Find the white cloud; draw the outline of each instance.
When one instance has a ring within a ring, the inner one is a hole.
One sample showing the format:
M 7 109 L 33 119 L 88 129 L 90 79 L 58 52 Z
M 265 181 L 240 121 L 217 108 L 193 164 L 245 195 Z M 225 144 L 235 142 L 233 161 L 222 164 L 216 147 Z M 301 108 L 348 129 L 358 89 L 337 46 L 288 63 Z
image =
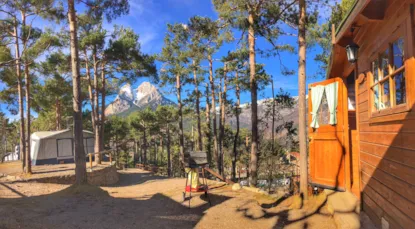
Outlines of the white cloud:
M 137 16 L 143 14 L 144 10 L 145 9 L 143 4 L 142 1 L 138 0 L 134 0 L 129 2 L 130 6 L 130 14 L 137 15 Z

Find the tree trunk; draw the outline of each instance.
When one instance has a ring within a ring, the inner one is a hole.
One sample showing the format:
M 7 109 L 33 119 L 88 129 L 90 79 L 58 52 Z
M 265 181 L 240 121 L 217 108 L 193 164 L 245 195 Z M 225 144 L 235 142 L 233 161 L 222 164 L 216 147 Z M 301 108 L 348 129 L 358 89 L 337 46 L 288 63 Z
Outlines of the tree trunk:
M 209 164 L 213 163 L 212 162 L 211 145 L 212 140 L 211 131 L 211 125 L 210 110 L 210 106 L 209 95 L 210 97 L 209 91 L 209 87 L 207 82 L 206 84 L 206 122 L 207 128 L 206 135 L 208 139 L 207 150 L 207 155 Z
M 168 176 L 171 177 L 172 175 L 172 167 L 171 158 L 170 145 L 171 143 L 170 138 L 170 134 L 169 125 L 168 123 L 166 128 L 167 136 L 167 152 L 168 168 Z
M 56 130 L 60 130 L 62 129 L 61 122 L 61 101 L 57 98 L 56 97 L 55 104 L 55 112 L 56 114 L 55 118 L 56 124 Z
M 25 160 L 25 173 L 30 174 L 32 173 L 31 168 L 30 147 L 31 141 L 30 137 L 31 133 L 30 132 L 31 128 L 30 111 L 30 87 L 31 81 L 29 71 L 29 65 L 28 60 L 29 59 L 25 58 L 24 69 L 25 86 L 26 106 L 26 142 L 25 155 L 26 153 Z M 26 28 L 26 16 L 25 12 L 21 11 L 22 19 L 22 28 Z M 26 47 L 27 43 L 27 38 L 23 33 L 22 40 L 23 46 Z
M 100 141 L 101 142 L 99 144 L 101 152 L 104 148 L 104 144 L 105 126 L 105 118 L 106 120 L 105 111 L 106 105 L 105 101 L 106 97 L 106 88 L 105 69 L 105 62 L 102 62 L 101 65 L 101 81 L 102 85 L 101 92 L 101 114 L 99 123 L 100 135 L 99 137 Z M 97 91 L 98 89 L 98 84 L 96 89 Z M 98 92 L 96 92 L 97 94 L 98 97 Z
M 90 72 L 88 54 L 86 48 L 84 49 L 85 61 L 85 65 L 86 75 L 88 83 L 88 93 L 90 101 L 91 107 L 91 119 L 94 132 L 95 132 L 96 124 L 95 122 L 96 120 L 95 106 L 94 97 L 92 89 L 91 75 Z
M 100 125 L 99 116 L 99 112 L 98 91 L 98 68 L 97 57 L 96 48 L 94 45 L 93 52 L 93 59 L 94 79 L 94 89 L 92 99 L 93 97 L 95 107 L 91 108 L 96 110 L 92 113 L 95 113 L 94 118 L 95 118 L 94 125 L 95 123 L 94 131 L 95 137 L 94 152 L 97 153 L 101 152 L 103 149 L 101 141 L 102 141 L 103 137 L 102 135 L 101 137 L 101 129 L 103 125 Z M 97 164 L 101 164 L 102 157 L 101 154 L 96 154 L 95 157 L 95 163 Z
M 154 159 L 155 161 L 154 163 L 157 167 L 158 163 L 158 147 L 157 140 L 155 140 L 155 155 Z
M 115 138 L 115 143 L 116 159 L 116 167 L 119 168 L 120 168 L 119 152 L 118 151 L 118 137 L 116 133 Z
M 160 147 L 161 151 L 160 155 L 159 159 L 160 157 L 159 163 L 162 167 L 163 165 L 163 155 L 164 151 L 163 146 L 164 148 L 163 141 L 163 136 L 160 136 Z
M 147 140 L 146 135 L 146 131 L 144 128 L 143 133 L 143 145 L 144 145 L 143 149 L 144 147 L 143 152 L 144 150 L 143 155 L 143 164 L 146 165 L 147 165 Z
M 19 143 L 20 157 L 22 161 L 22 171 L 24 171 L 25 165 L 25 152 L 26 146 L 25 127 L 23 101 L 23 84 L 21 74 L 21 66 L 20 55 L 19 46 L 20 48 L 19 40 L 18 27 L 16 18 L 14 18 L 14 26 L 15 46 L 16 70 L 17 80 L 18 98 L 20 122 L 20 141 Z
M 136 139 L 134 139 L 134 149 L 135 147 L 134 154 L 134 161 L 133 159 L 134 164 L 135 164 L 138 157 L 138 143 Z
M 220 148 L 221 156 L 221 166 L 222 176 L 225 177 L 224 172 L 224 148 L 225 128 L 226 108 L 227 100 L 226 92 L 227 94 L 227 66 L 225 62 L 224 66 L 223 85 L 222 99 L 221 108 L 221 146 L 220 144 L 221 150 Z
M 222 145 L 223 140 L 222 131 L 223 127 L 222 120 L 222 97 L 223 99 L 222 92 L 222 81 L 221 79 L 220 86 L 220 90 L 218 95 L 219 99 L 219 130 L 218 145 L 219 149 L 218 156 L 218 171 L 221 176 L 223 176 L 222 165 L 222 157 L 223 143 Z
M 142 146 L 140 140 L 141 139 L 137 139 L 137 145 L 138 159 L 140 164 L 144 163 L 143 162 L 142 153 Z
M 100 141 L 99 134 L 100 132 L 98 122 L 98 100 L 96 90 L 96 85 L 94 84 L 94 90 L 93 92 L 92 86 L 90 70 L 89 65 L 88 54 L 86 50 L 84 48 L 86 74 L 88 82 L 88 91 L 91 107 L 91 119 L 93 128 L 94 136 L 94 152 L 97 153 L 101 151 L 100 148 Z M 97 80 L 97 76 L 96 69 L 97 71 L 96 58 L 96 53 L 94 56 L 93 69 L 94 67 L 94 82 Z M 101 164 L 101 156 L 100 154 L 96 154 L 94 158 L 95 158 L 95 163 L 97 164 Z
M 214 145 L 213 150 L 214 154 L 214 158 L 216 162 L 217 169 L 219 170 L 220 168 L 220 159 L 218 153 L 218 142 L 216 124 L 216 108 L 215 101 L 216 103 L 215 88 L 215 84 L 213 76 L 213 61 L 211 55 L 208 56 L 209 66 L 209 79 L 211 88 L 212 102 L 211 111 L 212 109 L 213 129 L 213 139 Z
M 180 152 L 180 159 L 181 165 L 184 169 L 184 141 L 183 122 L 182 108 L 181 93 L 181 86 L 180 75 L 176 75 L 176 88 L 178 104 L 179 125 L 179 134 Z
M 271 154 L 268 159 L 269 160 L 268 165 L 269 170 L 268 183 L 268 192 L 272 191 L 271 190 L 272 176 L 273 178 L 274 163 L 272 157 L 273 153 L 274 155 L 275 145 L 275 103 L 274 84 L 273 78 L 272 80 L 271 78 L 271 83 L 272 83 L 271 87 L 272 91 L 272 116 L 271 139 L 272 140 L 271 145 Z
M 236 87 L 235 92 L 237 100 L 236 105 L 235 118 L 236 116 L 236 132 L 234 138 L 233 152 L 232 167 L 232 177 L 233 181 L 236 181 L 236 169 L 237 153 L 237 149 L 239 138 L 239 128 L 240 123 L 239 123 L 240 95 L 239 80 L 238 76 L 238 72 L 236 70 L 235 75 Z
M 307 141 L 306 106 L 306 36 L 306 21 L 306 6 L 305 0 L 299 0 L 299 23 L 298 34 L 299 56 L 298 76 L 299 92 L 299 137 L 300 159 L 300 190 L 303 195 L 303 199 L 307 199 L 308 195 L 308 176 L 307 145 Z
M 250 77 L 251 104 L 251 128 L 252 134 L 251 148 L 250 171 L 250 186 L 257 186 L 257 178 L 258 156 L 258 125 L 257 102 L 257 93 L 256 72 L 255 68 L 256 63 L 255 56 L 256 55 L 255 50 L 255 39 L 254 22 L 254 18 L 251 12 L 248 17 L 249 27 L 248 31 L 249 53 Z
M 195 149 L 194 133 L 194 127 L 192 123 L 191 137 L 192 141 L 191 139 L 192 145 L 192 151 L 196 150 Z
M 25 86 L 26 102 L 26 137 L 27 139 L 26 146 L 25 169 L 25 173 L 30 174 L 32 173 L 31 166 L 31 160 L 30 149 L 31 141 L 30 137 L 31 133 L 31 127 L 30 106 L 30 81 L 31 81 L 29 73 L 29 68 L 28 64 L 25 64 L 24 69 L 26 88 Z
M 200 108 L 200 96 L 198 88 L 199 84 L 198 80 L 197 79 L 196 69 L 195 68 L 193 72 L 194 76 L 194 80 L 196 97 L 196 110 L 198 135 L 198 150 L 201 151 L 203 150 L 202 131 L 201 125 Z M 193 63 L 195 63 L 194 61 Z
M 272 82 L 271 88 L 272 86 L 272 122 L 271 137 L 272 141 L 271 146 L 271 152 L 274 153 L 275 147 L 275 101 L 274 86 L 274 82 L 272 78 L 271 82 Z
M 70 40 L 71 62 L 72 73 L 73 91 L 73 104 L 74 134 L 75 156 L 75 165 L 76 163 L 75 172 L 76 178 L 75 183 L 79 185 L 80 184 L 87 184 L 86 169 L 86 165 L 85 154 L 83 144 L 82 110 L 81 85 L 78 47 L 77 26 L 75 7 L 74 0 L 68 0 L 68 20 L 70 28 Z

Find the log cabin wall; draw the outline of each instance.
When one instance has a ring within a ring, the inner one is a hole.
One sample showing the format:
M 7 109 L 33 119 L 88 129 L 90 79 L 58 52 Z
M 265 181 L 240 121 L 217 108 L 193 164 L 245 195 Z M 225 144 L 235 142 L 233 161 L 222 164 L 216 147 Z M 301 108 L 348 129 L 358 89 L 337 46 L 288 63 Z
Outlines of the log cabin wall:
M 383 20 L 367 20 L 356 30 L 355 42 L 360 46 L 358 64 L 354 67 L 357 71 L 356 84 L 356 94 L 358 133 L 357 139 L 359 143 L 356 149 L 358 153 L 359 168 L 361 197 L 363 209 L 376 225 L 381 228 L 388 226 L 388 228 L 415 228 L 415 111 L 414 107 L 415 93 L 414 26 L 413 8 L 414 0 L 388 0 Z M 401 36 L 404 40 L 404 53 L 405 62 L 404 67 L 406 82 L 406 105 L 397 106 L 377 112 L 374 108 L 374 93 L 371 87 L 373 83 L 372 63 L 378 54 L 384 51 L 393 41 Z M 337 73 L 341 72 L 345 78 L 349 72 L 350 64 L 343 58 L 337 58 L 333 72 Z M 353 175 L 354 183 L 358 179 Z M 343 62 L 339 66 L 338 61 Z M 357 158 L 352 158 L 353 162 Z

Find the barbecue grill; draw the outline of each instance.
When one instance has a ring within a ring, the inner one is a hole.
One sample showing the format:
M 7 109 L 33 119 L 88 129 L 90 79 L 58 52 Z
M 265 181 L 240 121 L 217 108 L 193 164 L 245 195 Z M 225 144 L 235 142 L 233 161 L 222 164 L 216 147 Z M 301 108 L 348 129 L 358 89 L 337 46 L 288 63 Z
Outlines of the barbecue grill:
M 192 192 L 204 192 L 205 197 L 207 198 L 210 205 L 211 205 L 210 199 L 208 195 L 208 189 L 207 180 L 205 176 L 205 167 L 208 167 L 207 153 L 202 151 L 192 151 L 184 154 L 184 164 L 185 168 L 189 168 L 187 172 L 186 173 L 186 183 L 185 190 L 183 193 L 183 203 L 186 199 L 186 193 L 189 192 L 189 209 L 190 207 L 190 201 L 192 197 Z M 200 168 L 201 169 L 202 181 L 202 185 L 197 187 L 196 189 L 192 189 L 192 178 L 193 174 L 192 172 L 196 170 L 198 171 Z M 189 173 L 190 175 L 190 183 L 189 180 Z M 188 187 L 188 183 L 189 181 L 190 185 Z

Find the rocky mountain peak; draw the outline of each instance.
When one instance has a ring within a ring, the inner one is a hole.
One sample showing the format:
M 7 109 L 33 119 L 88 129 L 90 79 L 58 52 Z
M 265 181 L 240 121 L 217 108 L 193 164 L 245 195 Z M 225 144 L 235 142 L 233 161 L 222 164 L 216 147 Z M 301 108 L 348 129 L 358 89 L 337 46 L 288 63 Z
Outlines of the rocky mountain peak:
M 154 109 L 160 105 L 174 105 L 176 104 L 164 97 L 164 96 L 158 89 L 158 88 L 149 82 L 142 82 L 136 89 L 132 89 L 132 86 L 128 83 L 120 87 L 119 93 L 111 104 L 106 107 L 105 114 L 107 115 L 124 114 L 128 114 L 135 110 L 139 110 L 143 109 L 148 106 Z

